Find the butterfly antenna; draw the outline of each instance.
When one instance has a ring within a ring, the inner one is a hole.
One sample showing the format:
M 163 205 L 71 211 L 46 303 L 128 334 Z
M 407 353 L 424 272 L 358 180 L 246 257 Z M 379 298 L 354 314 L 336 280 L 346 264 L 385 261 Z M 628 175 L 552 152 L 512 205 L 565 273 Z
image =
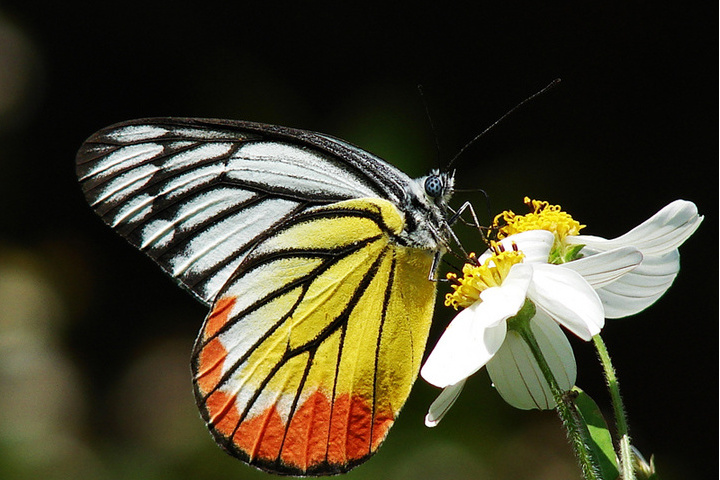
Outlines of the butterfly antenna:
M 432 131 L 436 149 L 436 164 L 439 164 L 440 154 L 441 150 L 437 133 L 424 92 L 422 85 L 418 84 L 417 86 L 420 97 L 422 101 L 429 124 Z
M 466 150 L 489 131 L 517 110 L 530 101 L 545 93 L 556 86 L 561 82 L 561 78 L 556 78 L 556 79 L 536 93 L 525 99 L 508 111 L 492 124 L 463 146 L 457 154 L 453 157 L 445 168 L 449 170 L 452 165 L 464 152 Z

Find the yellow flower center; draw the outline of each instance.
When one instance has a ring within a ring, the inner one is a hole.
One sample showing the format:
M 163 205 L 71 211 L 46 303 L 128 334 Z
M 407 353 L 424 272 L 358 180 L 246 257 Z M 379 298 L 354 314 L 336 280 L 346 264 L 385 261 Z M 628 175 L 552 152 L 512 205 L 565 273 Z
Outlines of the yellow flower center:
M 491 248 L 493 255 L 487 258 L 482 265 L 467 263 L 462 267 L 462 279 L 453 273 L 448 273 L 447 277 L 452 283 L 453 292 L 445 295 L 445 306 L 451 306 L 456 310 L 460 307 L 465 308 L 480 300 L 480 293 L 488 288 L 500 286 L 508 274 L 513 265 L 522 262 L 524 255 L 514 247 L 513 251 L 503 251 L 503 246 L 491 241 Z M 471 260 L 475 258 L 475 254 L 470 254 Z
M 533 211 L 525 215 L 518 215 L 511 211 L 505 211 L 495 217 L 493 226 L 499 228 L 497 238 L 501 239 L 514 234 L 530 230 L 546 230 L 552 232 L 561 242 L 567 236 L 578 235 L 580 230 L 585 227 L 575 220 L 558 205 L 551 205 L 546 201 L 532 200 L 525 196 L 524 203 Z M 506 224 L 500 227 L 501 219 Z
M 578 235 L 581 229 L 586 227 L 575 220 L 558 205 L 551 205 L 546 201 L 532 200 L 525 196 L 524 202 L 532 212 L 524 215 L 518 215 L 511 211 L 505 211 L 496 216 L 493 222 L 493 227 L 497 232 L 497 238 L 502 239 L 511 235 L 531 230 L 546 230 L 552 232 L 555 237 L 549 260 L 550 263 L 562 263 L 578 258 L 581 246 L 565 244 L 564 240 L 568 236 Z

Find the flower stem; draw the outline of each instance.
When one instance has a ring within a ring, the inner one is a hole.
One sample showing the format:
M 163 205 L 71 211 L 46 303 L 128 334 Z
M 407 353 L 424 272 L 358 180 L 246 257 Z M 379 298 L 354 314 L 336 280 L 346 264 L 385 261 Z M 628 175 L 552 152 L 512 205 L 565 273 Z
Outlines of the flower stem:
M 528 345 L 544 376 L 549 385 L 556 404 L 556 410 L 566 430 L 575 454 L 581 468 L 584 480 L 601 480 L 600 468 L 587 440 L 590 436 L 586 426 L 577 410 L 570 393 L 562 390 L 559 385 L 539 346 L 528 322 L 516 329 L 516 330 Z
M 612 402 L 619 441 L 619 447 L 621 474 L 622 480 L 635 480 L 635 476 L 633 466 L 633 454 L 631 449 L 628 425 L 624 405 L 620 393 L 618 380 L 605 344 L 599 334 L 592 337 L 603 368 Z

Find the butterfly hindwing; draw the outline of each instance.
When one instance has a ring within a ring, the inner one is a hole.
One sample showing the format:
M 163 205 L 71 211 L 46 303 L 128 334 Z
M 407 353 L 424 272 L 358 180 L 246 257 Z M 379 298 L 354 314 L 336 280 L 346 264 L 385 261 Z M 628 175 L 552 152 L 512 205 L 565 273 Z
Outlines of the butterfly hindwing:
M 169 274 L 208 305 L 258 239 L 293 215 L 306 209 L 351 198 L 380 197 L 398 204 L 403 193 L 402 186 L 411 181 L 404 174 L 371 154 L 335 138 L 310 132 L 269 125 L 221 120 L 158 118 L 131 121 L 109 127 L 94 134 L 83 145 L 77 155 L 77 173 L 88 201 L 105 222 L 153 259 Z
M 404 216 L 394 205 L 382 199 L 364 198 L 309 209 L 279 227 L 248 254 L 218 296 L 196 342 L 192 361 L 197 403 L 216 441 L 228 452 L 262 469 L 285 474 L 328 474 L 346 471 L 371 456 L 382 442 L 404 402 L 417 375 L 428 332 L 435 295 L 435 284 L 426 280 L 432 264 L 432 252 L 397 244 L 397 235 L 404 229 Z

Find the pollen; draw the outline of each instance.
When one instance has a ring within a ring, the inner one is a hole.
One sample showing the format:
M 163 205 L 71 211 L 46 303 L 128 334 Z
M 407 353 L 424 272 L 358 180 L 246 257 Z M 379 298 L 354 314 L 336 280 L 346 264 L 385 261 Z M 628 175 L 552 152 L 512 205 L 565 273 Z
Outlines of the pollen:
M 558 205 L 551 205 L 546 201 L 532 200 L 526 196 L 524 202 L 532 212 L 524 215 L 518 215 L 511 211 L 505 211 L 496 216 L 493 222 L 493 226 L 497 231 L 497 238 L 501 239 L 511 235 L 530 230 L 547 230 L 554 234 L 557 242 L 562 243 L 567 236 L 578 235 L 580 230 L 585 227 L 575 220 Z
M 462 271 L 463 275 L 460 279 L 455 273 L 448 273 L 447 278 L 452 282 L 451 287 L 454 291 L 446 295 L 444 304 L 455 309 L 468 307 L 480 299 L 480 293 L 488 288 L 500 286 L 508 274 L 513 265 L 522 262 L 524 255 L 513 245 L 513 250 L 505 251 L 500 243 L 491 242 L 491 250 L 493 254 L 480 265 L 469 263 L 464 264 Z M 471 260 L 474 260 L 474 254 L 471 254 Z

